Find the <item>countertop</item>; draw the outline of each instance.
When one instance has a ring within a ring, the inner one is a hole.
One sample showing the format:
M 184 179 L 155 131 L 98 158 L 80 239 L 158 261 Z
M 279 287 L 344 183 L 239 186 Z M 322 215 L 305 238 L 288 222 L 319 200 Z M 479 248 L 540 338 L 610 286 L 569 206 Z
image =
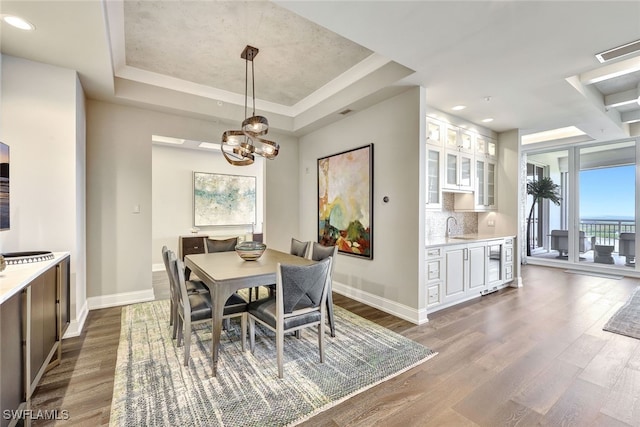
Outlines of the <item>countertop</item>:
M 482 234 L 463 234 L 447 237 L 442 236 L 430 238 L 426 240 L 426 248 L 449 245 L 470 243 L 482 241 L 488 241 L 498 239 L 502 239 L 510 237 L 513 239 L 514 235 L 504 235 Z
M 24 264 L 12 265 L 7 265 L 4 271 L 0 272 L 0 304 L 4 302 L 19 292 L 24 288 L 32 281 L 46 270 L 60 262 L 64 258 L 69 255 L 69 252 L 53 252 L 54 258 L 50 260 L 43 261 Z

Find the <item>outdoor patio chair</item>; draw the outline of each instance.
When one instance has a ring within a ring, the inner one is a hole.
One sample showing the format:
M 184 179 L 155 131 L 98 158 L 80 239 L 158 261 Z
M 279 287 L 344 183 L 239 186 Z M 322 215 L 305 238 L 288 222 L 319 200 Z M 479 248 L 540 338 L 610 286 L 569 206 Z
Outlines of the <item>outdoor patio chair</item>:
M 559 252 L 558 258 L 567 258 L 569 249 L 568 238 L 568 230 L 552 230 L 550 235 L 551 237 L 551 250 L 555 250 Z M 579 252 L 584 253 L 594 249 L 595 243 L 595 236 L 587 238 L 584 231 L 579 231 Z
M 619 256 L 625 256 L 625 265 L 630 266 L 635 266 L 635 233 L 620 233 L 619 240 Z

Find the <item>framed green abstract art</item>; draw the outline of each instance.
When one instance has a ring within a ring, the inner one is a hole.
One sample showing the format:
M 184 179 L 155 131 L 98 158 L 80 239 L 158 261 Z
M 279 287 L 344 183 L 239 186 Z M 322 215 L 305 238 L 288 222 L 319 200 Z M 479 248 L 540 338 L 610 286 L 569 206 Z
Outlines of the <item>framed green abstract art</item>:
M 340 253 L 369 259 L 373 259 L 373 144 L 364 146 L 318 159 L 318 242 L 325 245 L 337 245 Z

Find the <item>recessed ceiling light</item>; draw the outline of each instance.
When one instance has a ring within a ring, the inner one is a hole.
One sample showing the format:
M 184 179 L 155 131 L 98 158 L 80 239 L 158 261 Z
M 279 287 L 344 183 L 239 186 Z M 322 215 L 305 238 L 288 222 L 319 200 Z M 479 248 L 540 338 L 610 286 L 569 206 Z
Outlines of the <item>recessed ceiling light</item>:
M 23 18 L 17 16 L 11 15 L 1 15 L 3 21 L 10 25 L 14 27 L 22 30 L 29 31 L 35 30 L 35 26 Z
M 221 148 L 220 144 L 205 142 L 203 142 L 198 145 L 198 146 L 202 148 L 217 150 L 219 151 Z
M 180 145 L 184 144 L 186 140 L 177 138 L 163 136 L 159 135 L 152 135 L 152 142 L 161 143 Z
M 457 111 L 465 109 L 467 107 L 464 105 L 459 105 L 455 106 L 451 108 L 453 111 Z
M 495 119 L 491 118 L 486 118 L 481 121 L 484 123 L 488 123 L 493 121 Z
M 535 133 L 522 136 L 522 144 L 529 144 L 533 143 L 550 141 L 579 136 L 586 135 L 585 132 L 574 126 L 569 126 L 567 127 L 559 128 Z

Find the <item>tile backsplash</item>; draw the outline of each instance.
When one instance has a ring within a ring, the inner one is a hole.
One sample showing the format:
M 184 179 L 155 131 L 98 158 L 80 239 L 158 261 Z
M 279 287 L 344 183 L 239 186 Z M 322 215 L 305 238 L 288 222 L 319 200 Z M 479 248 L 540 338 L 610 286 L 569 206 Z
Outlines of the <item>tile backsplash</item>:
M 452 230 L 452 235 L 463 234 L 472 234 L 478 232 L 478 214 L 473 212 L 454 212 L 454 193 L 442 193 L 443 208 L 441 212 L 427 210 L 425 215 L 426 227 L 426 239 L 445 236 L 446 228 L 446 221 L 449 216 L 453 216 L 457 222 L 451 222 Z

